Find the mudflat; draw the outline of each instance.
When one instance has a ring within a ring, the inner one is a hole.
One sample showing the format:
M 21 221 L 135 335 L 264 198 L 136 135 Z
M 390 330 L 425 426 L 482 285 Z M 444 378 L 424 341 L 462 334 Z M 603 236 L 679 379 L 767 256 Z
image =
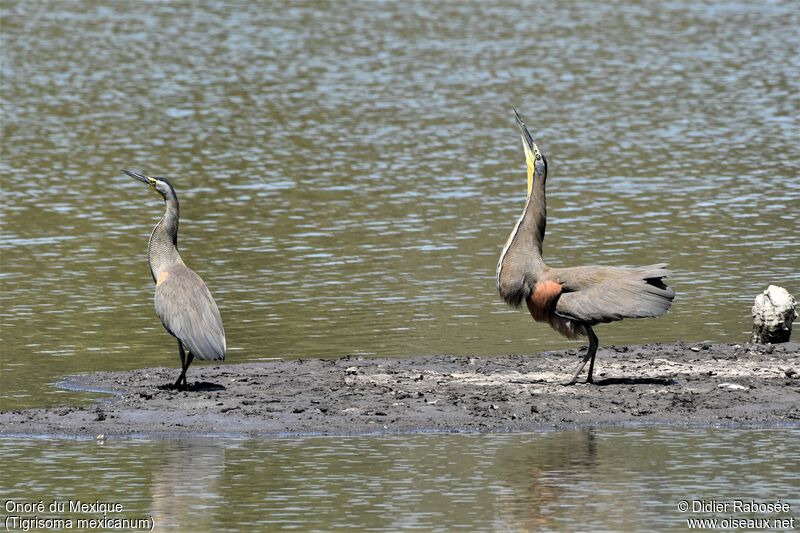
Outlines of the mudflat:
M 241 364 L 193 365 L 189 372 L 189 389 L 181 392 L 168 387 L 180 372 L 175 368 L 153 368 L 124 372 L 101 372 L 68 377 L 64 383 L 71 388 L 105 392 L 89 407 L 67 407 L 0 412 L 0 435 L 103 436 L 189 436 L 215 434 L 261 436 L 441 432 L 516 432 L 592 426 L 646 425 L 753 427 L 800 426 L 800 344 L 795 342 L 775 345 L 681 343 L 600 347 L 595 368 L 595 384 L 562 385 L 582 358 L 583 350 L 483 357 L 444 355 L 383 359 L 353 358 L 297 360 Z

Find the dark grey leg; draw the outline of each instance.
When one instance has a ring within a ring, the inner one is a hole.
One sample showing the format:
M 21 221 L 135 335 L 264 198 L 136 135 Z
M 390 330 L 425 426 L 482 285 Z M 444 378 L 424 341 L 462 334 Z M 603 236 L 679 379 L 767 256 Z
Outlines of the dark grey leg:
M 587 326 L 586 328 L 589 336 L 590 342 L 589 348 L 587 354 L 590 353 L 591 357 L 586 383 L 593 383 L 593 368 L 595 360 L 595 357 L 599 342 L 597 337 L 591 328 Z
M 182 381 L 185 388 L 185 374 L 188 367 L 186 363 L 186 358 L 182 342 L 178 339 L 179 352 L 181 364 L 182 371 L 178 379 L 173 386 L 176 388 L 181 389 Z
M 592 374 L 595 356 L 598 345 L 598 340 L 591 327 L 585 326 L 589 337 L 590 343 L 586 354 L 569 381 L 563 384 L 566 385 L 572 385 L 577 382 L 577 378 L 585 366 L 587 362 L 591 361 L 588 374 L 587 383 L 593 383 Z
M 186 365 L 183 371 L 183 384 L 184 390 L 189 387 L 188 386 L 186 375 L 186 372 L 188 369 L 194 358 L 194 354 L 190 351 L 188 355 L 188 359 L 187 360 Z
M 562 384 L 566 386 L 573 385 L 577 382 L 577 378 L 580 373 L 583 369 L 585 365 L 591 357 L 591 356 L 588 350 L 587 353 L 583 360 L 579 365 L 572 376 L 570 380 Z

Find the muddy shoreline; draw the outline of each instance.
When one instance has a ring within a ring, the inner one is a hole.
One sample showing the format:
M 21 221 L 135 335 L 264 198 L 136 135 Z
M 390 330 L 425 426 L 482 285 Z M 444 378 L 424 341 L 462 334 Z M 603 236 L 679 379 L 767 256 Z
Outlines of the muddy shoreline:
M 188 436 L 222 434 L 250 436 L 327 435 L 434 432 L 519 432 L 595 426 L 643 425 L 751 427 L 800 427 L 800 343 L 767 346 L 694 343 L 600 347 L 595 373 L 596 385 L 561 386 L 581 359 L 582 350 L 485 357 L 427 356 L 394 359 L 321 359 L 214 365 L 192 365 L 189 376 L 190 390 L 180 392 L 163 387 L 176 379 L 176 368 L 154 368 L 123 372 L 104 372 L 68 377 L 64 385 L 78 390 L 109 391 L 88 407 L 68 407 L 0 412 L 0 436 L 43 435 L 65 437 Z

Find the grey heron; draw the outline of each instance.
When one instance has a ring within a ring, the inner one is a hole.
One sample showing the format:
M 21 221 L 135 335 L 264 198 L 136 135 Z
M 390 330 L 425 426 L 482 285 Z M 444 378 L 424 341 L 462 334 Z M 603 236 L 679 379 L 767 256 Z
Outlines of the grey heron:
M 178 251 L 177 242 L 179 219 L 179 204 L 175 190 L 167 179 L 160 177 L 151 177 L 123 169 L 125 174 L 148 185 L 161 195 L 166 205 L 165 214 L 152 230 L 148 246 L 148 259 L 151 273 L 155 286 L 154 304 L 156 312 L 166 330 L 177 339 L 182 371 L 174 387 L 183 390 L 187 388 L 186 372 L 194 358 L 201 360 L 224 360 L 226 352 L 226 339 L 219 310 L 208 288 L 200 276 L 186 266 Z

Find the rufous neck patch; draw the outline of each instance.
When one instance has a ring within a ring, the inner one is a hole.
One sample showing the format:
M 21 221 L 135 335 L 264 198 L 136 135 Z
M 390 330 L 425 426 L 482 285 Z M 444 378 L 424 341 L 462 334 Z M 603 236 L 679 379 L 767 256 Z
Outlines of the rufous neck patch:
M 158 275 L 156 282 L 156 285 L 159 286 L 169 277 L 169 273 L 166 271 L 161 271 Z
M 560 283 L 551 280 L 537 282 L 533 291 L 527 301 L 528 308 L 535 321 L 543 321 L 547 320 L 554 304 L 561 293 L 562 287 Z

